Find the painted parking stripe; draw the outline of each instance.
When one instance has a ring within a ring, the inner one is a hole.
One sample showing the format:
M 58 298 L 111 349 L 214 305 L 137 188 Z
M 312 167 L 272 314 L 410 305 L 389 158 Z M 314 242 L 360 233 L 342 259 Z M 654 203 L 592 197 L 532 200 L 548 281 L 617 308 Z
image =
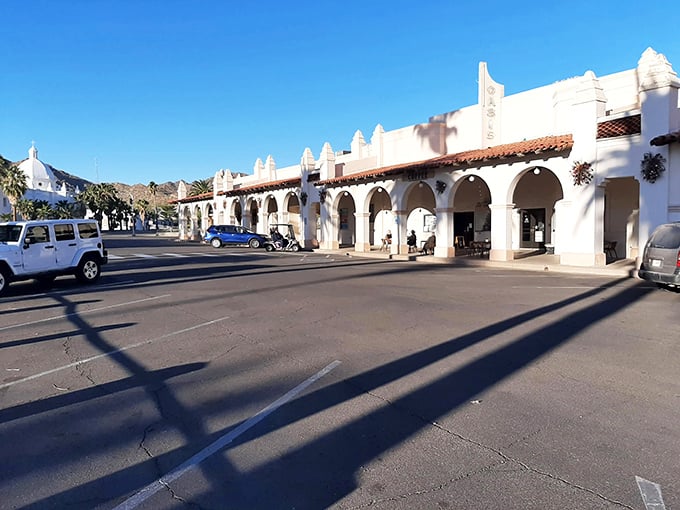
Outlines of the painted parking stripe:
M 154 255 L 144 254 L 134 253 L 136 254 L 132 254 L 133 256 L 141 258 L 154 259 L 158 257 Z
M 125 258 L 125 257 L 117 255 L 109 254 L 108 257 L 109 260 L 114 260 L 121 259 Z
M 54 316 L 39 320 L 28 322 L 24 322 L 6 326 L 0 327 L 0 331 L 3 331 L 20 327 L 42 323 L 65 318 L 76 315 L 80 316 L 89 313 L 116 308 L 153 300 L 165 298 L 170 296 L 170 294 L 162 295 L 118 304 L 70 313 Z
M 176 253 L 164 253 L 161 255 L 165 256 L 177 258 L 187 258 L 188 256 L 189 255 L 185 255 Z
M 186 328 L 134 344 L 87 358 L 62 366 L 7 383 L 0 384 L 0 390 L 9 387 L 54 373 L 90 362 L 138 347 L 143 346 L 168 339 L 179 335 L 185 333 L 221 322 L 230 318 L 227 316 Z
M 216 257 L 220 255 L 208 253 L 202 252 L 194 252 L 196 253 L 191 253 L 191 255 L 201 256 L 208 257 Z
M 637 476 L 635 478 L 643 501 L 645 505 L 646 510 L 665 510 L 666 508 L 662 496 L 660 485 Z
M 244 422 L 233 430 L 221 437 L 161 478 L 148 485 L 113 509 L 114 510 L 127 510 L 134 509 L 154 494 L 186 473 L 208 457 L 221 450 L 239 436 L 254 426 L 280 407 L 287 403 L 309 386 L 338 366 L 341 362 L 336 360 L 300 384 Z

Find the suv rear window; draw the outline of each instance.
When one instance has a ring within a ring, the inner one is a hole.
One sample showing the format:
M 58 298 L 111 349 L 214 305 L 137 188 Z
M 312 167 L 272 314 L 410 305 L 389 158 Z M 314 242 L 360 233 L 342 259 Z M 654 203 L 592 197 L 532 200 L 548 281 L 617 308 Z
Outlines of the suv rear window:
M 655 248 L 668 249 L 672 249 L 680 247 L 680 226 L 670 225 L 665 225 L 660 227 L 655 231 L 650 239 L 650 247 Z
M 80 238 L 84 239 L 95 238 L 99 236 L 98 231 L 97 224 L 93 222 L 94 223 L 78 223 L 78 229 Z
M 75 239 L 75 234 L 74 229 L 72 224 L 54 224 L 55 238 L 56 241 L 66 241 Z

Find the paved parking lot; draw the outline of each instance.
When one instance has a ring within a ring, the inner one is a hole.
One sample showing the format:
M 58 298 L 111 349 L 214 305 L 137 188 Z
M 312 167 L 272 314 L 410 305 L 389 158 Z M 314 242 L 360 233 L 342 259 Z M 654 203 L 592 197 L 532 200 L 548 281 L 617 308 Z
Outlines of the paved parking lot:
M 678 458 L 680 454 L 680 398 L 677 307 L 680 297 L 632 279 L 438 266 L 315 253 L 284 254 L 237 248 L 220 249 L 165 239 L 118 239 L 109 243 L 112 259 L 98 285 L 87 288 L 61 277 L 47 293 L 30 282 L 16 284 L 0 302 L 0 436 L 0 490 L 3 508 L 418 508 L 645 508 L 635 476 L 658 484 L 668 509 L 680 505 Z

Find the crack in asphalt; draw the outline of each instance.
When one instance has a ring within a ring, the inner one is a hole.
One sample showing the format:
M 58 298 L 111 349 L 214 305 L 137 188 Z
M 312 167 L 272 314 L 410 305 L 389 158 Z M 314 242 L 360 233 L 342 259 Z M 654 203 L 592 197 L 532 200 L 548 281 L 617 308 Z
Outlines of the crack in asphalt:
M 80 362 L 82 358 L 74 352 L 73 348 L 70 343 L 72 337 L 68 336 L 62 345 L 65 353 L 67 357 L 72 363 L 77 363 L 73 367 L 79 376 L 83 378 L 87 379 L 91 386 L 96 386 L 97 384 L 92 377 L 91 373 L 91 369 L 85 370 L 84 365 Z
M 497 466 L 507 462 L 516 464 L 530 472 L 559 482 L 570 488 L 586 492 L 611 504 L 616 505 L 629 510 L 635 510 L 635 508 L 624 503 L 610 498 L 592 489 L 585 487 L 554 474 L 546 472 L 531 466 L 520 460 L 510 456 L 501 450 L 474 440 L 447 428 L 435 421 L 431 421 L 407 408 L 397 405 L 389 399 L 370 391 L 363 390 L 365 393 L 384 402 L 389 405 L 406 413 L 450 435 L 468 443 L 474 445 L 498 455 L 502 460 Z M 401 499 L 410 496 L 424 494 L 438 490 L 448 484 L 459 480 L 457 478 L 445 483 L 436 488 L 404 494 L 385 501 Z M 379 500 L 373 500 L 369 505 L 377 504 Z M 479 474 L 473 472 L 470 474 Z

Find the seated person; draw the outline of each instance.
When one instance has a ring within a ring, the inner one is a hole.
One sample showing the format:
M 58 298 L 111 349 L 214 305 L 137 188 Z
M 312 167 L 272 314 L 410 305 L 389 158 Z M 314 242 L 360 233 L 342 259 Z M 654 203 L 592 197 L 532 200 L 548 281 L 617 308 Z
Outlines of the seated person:
M 416 251 L 417 238 L 414 230 L 412 230 L 410 234 L 407 237 L 407 244 L 409 252 Z
M 427 240 L 421 252 L 421 253 L 426 254 L 430 253 L 430 254 L 434 255 L 434 249 L 436 245 L 436 237 L 433 233 Z

